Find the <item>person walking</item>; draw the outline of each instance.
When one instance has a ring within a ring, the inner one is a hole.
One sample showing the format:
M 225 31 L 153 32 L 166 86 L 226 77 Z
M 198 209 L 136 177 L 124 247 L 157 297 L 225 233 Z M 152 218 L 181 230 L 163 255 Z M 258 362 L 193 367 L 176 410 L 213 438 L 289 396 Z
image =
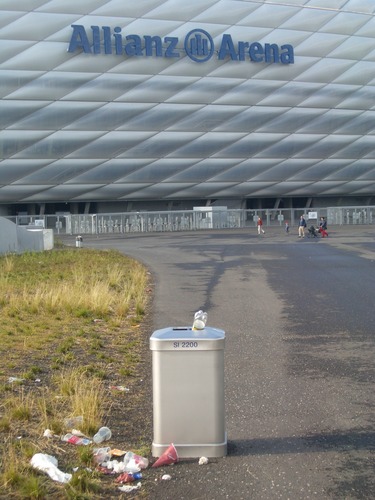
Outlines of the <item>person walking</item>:
M 258 234 L 259 236 L 262 232 L 264 235 L 265 231 L 263 229 L 263 222 L 261 218 L 262 217 L 258 217 L 257 224 Z
M 322 238 L 327 237 L 328 237 L 327 227 L 327 223 L 324 217 L 322 217 L 320 218 L 319 229 L 319 233 L 321 233 Z
M 298 237 L 301 238 L 301 237 L 304 238 L 305 236 L 305 229 L 307 224 L 306 223 L 305 219 L 303 215 L 302 214 L 299 221 L 298 232 Z

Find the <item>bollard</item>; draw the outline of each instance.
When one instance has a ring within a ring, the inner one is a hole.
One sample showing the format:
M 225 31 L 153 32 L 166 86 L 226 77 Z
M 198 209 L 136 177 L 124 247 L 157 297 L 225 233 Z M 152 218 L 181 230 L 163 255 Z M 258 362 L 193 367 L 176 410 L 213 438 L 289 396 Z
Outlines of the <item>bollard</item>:
M 76 238 L 76 246 L 77 248 L 81 248 L 82 246 L 83 239 L 81 235 L 78 235 Z

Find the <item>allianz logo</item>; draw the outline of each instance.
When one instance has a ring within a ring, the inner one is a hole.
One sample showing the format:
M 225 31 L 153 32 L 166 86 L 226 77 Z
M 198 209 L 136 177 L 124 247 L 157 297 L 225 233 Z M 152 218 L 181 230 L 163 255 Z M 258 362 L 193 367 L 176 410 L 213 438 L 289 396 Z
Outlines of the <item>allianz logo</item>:
M 145 35 L 141 36 L 134 34 L 123 35 L 121 27 L 93 26 L 86 28 L 82 25 L 71 25 L 73 30 L 67 51 L 72 53 L 79 51 L 88 54 L 95 54 L 114 55 L 130 57 L 154 57 L 179 58 L 187 55 L 192 61 L 203 63 L 216 56 L 218 60 L 229 59 L 235 61 L 250 61 L 256 63 L 267 63 L 294 64 L 294 50 L 292 45 L 286 44 L 280 46 L 274 43 L 267 43 L 239 41 L 235 42 L 230 34 L 224 34 L 216 47 L 212 36 L 206 31 L 202 29 L 193 29 L 185 37 L 182 44 L 178 37 L 168 36 L 164 37 Z

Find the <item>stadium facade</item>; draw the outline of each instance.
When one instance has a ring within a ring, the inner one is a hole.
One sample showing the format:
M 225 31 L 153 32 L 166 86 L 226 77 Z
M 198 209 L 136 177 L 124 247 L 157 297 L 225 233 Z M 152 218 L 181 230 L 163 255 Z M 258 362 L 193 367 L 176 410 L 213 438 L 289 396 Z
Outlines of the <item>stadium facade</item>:
M 1 92 L 0 173 L 0 216 L 21 213 L 94 213 L 140 209 L 186 209 L 201 205 L 223 205 L 240 208 L 375 204 L 375 1 L 369 0 L 143 0 L 136 2 L 110 0 L 0 0 L 0 88 Z

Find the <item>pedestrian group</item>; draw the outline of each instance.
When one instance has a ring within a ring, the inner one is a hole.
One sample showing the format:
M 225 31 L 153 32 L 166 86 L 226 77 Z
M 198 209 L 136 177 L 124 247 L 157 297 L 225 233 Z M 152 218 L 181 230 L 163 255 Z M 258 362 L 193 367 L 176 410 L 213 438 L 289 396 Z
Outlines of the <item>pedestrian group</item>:
M 312 226 L 309 229 L 309 237 L 311 234 L 315 237 L 317 237 L 317 233 L 321 234 L 322 238 L 328 237 L 327 226 L 327 222 L 324 217 L 320 217 L 319 228 Z M 306 219 L 305 221 L 304 215 L 301 215 L 298 224 L 298 238 L 305 238 L 305 230 L 307 226 Z M 258 235 L 265 234 L 263 227 L 263 223 L 262 218 L 258 215 L 257 224 L 257 231 Z M 285 223 L 285 233 L 289 235 L 289 229 L 290 229 L 288 220 Z

